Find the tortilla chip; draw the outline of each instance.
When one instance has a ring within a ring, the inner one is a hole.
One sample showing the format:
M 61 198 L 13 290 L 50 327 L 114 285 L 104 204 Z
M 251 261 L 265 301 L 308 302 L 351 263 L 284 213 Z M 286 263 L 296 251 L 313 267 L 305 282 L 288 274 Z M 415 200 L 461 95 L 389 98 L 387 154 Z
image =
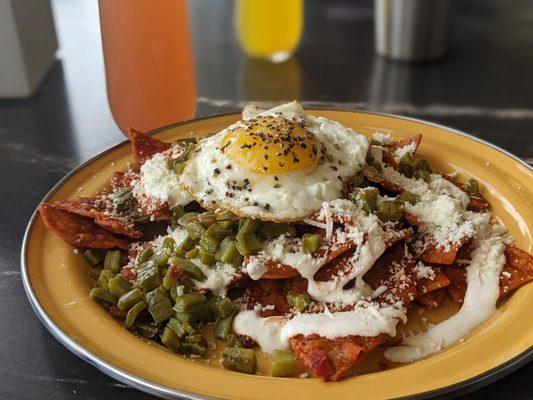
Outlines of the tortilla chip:
M 363 276 L 363 280 L 369 284 L 375 290 L 383 285 L 387 289 L 375 298 L 376 300 L 388 303 L 395 303 L 399 301 L 403 302 L 404 306 L 408 306 L 416 297 L 417 293 L 417 281 L 414 269 L 414 258 L 408 251 L 404 243 L 397 243 L 388 250 L 379 258 L 371 269 Z
M 263 264 L 267 267 L 267 271 L 262 275 L 261 279 L 271 279 L 269 280 L 284 279 L 294 277 L 299 275 L 298 271 L 292 267 L 288 265 L 280 263 L 274 260 L 265 260 Z M 251 260 L 249 256 L 247 256 L 244 261 L 244 265 L 247 265 Z
M 421 142 L 422 138 L 422 134 L 418 134 L 398 141 L 395 141 L 387 145 L 386 147 L 396 149 L 402 148 L 406 146 L 410 145 L 414 143 L 415 145 L 415 151 L 417 150 Z
M 418 297 L 428 293 L 438 290 L 447 286 L 450 284 L 450 281 L 446 275 L 438 268 L 434 268 L 435 274 L 434 279 L 423 278 L 418 280 L 417 291 Z
M 93 219 L 96 224 L 116 234 L 124 235 L 136 239 L 143 237 L 143 231 L 133 225 L 132 221 L 128 218 L 117 215 L 113 212 L 113 206 L 109 199 L 105 196 L 97 196 L 93 197 L 80 197 L 68 200 L 54 201 L 53 206 L 58 208 L 75 214 Z
M 413 226 L 420 226 L 421 222 L 419 218 L 415 215 L 405 210 L 402 210 L 402 215 L 403 217 L 407 222 L 408 223 Z
M 449 279 L 450 283 L 446 288 L 446 290 L 451 297 L 459 304 L 462 304 L 463 302 L 467 287 L 466 274 L 466 270 L 463 268 L 459 268 L 454 266 L 444 267 L 443 271 Z
M 133 188 L 133 181 L 139 179 L 139 173 L 131 171 L 126 172 L 122 172 L 116 171 L 114 174 L 111 182 L 112 184 L 113 191 L 124 188 Z
M 424 294 L 418 297 L 417 297 L 416 301 L 423 305 L 434 308 L 439 306 L 442 300 L 446 294 L 446 289 L 442 288 L 441 289 L 435 290 Z
M 130 243 L 127 240 L 115 237 L 111 232 L 97 225 L 92 221 L 75 214 L 62 210 L 55 206 L 50 204 L 42 203 L 39 207 L 39 212 L 46 227 L 71 245 L 88 248 L 108 249 L 113 248 L 127 249 Z
M 397 193 L 401 192 L 402 190 L 401 186 L 395 184 L 391 182 L 386 181 L 381 175 L 375 168 L 368 165 L 365 165 L 361 171 L 363 176 L 367 178 L 368 181 L 378 184 L 387 190 Z
M 158 153 L 162 152 L 171 148 L 171 144 L 163 142 L 154 138 L 147 134 L 133 129 L 128 129 L 128 136 L 131 142 L 132 147 L 132 151 L 135 159 L 138 163 L 142 165 L 146 160 L 150 158 L 154 155 Z
M 488 201 L 481 196 L 471 196 L 469 201 L 468 208 L 469 210 L 479 212 L 485 211 L 489 209 L 490 205 Z
M 518 288 L 533 280 L 533 256 L 526 252 L 511 245 L 505 248 L 506 263 L 499 278 L 500 293 L 500 297 L 504 296 Z M 465 269 L 454 267 L 447 267 L 444 271 L 451 283 L 446 289 L 451 296 L 457 303 L 462 304 L 467 288 L 466 272 Z
M 299 277 L 292 279 L 287 279 L 275 281 L 266 279 L 265 280 L 251 281 L 246 285 L 246 290 L 243 297 L 247 305 L 247 309 L 254 309 L 257 304 L 265 306 L 270 306 L 269 309 L 264 309 L 260 311 L 261 316 L 265 317 L 277 315 L 284 315 L 290 312 L 291 308 L 287 301 L 287 292 L 292 291 L 299 293 L 307 293 L 307 280 Z
M 338 276 L 352 268 L 352 263 L 350 259 L 355 250 L 354 247 L 350 247 L 347 251 L 342 252 L 332 252 L 328 254 L 327 263 L 315 274 L 314 278 L 319 281 L 331 281 L 336 276 Z M 406 229 L 396 230 L 391 227 L 387 226 L 385 232 L 385 241 L 387 248 L 391 247 L 396 243 L 409 237 L 412 236 L 412 229 Z
M 426 248 L 420 256 L 420 258 L 423 262 L 433 264 L 440 264 L 449 265 L 453 264 L 457 257 L 457 255 L 462 246 L 471 240 L 468 237 L 458 242 L 450 244 L 450 248 L 448 252 L 443 246 L 439 247 L 432 243 L 429 243 Z
M 395 169 L 397 169 L 399 166 L 398 162 L 395 159 L 390 152 L 384 149 L 383 148 L 382 157 L 382 161 Z
M 295 336 L 290 339 L 291 346 L 294 353 L 315 376 L 323 378 L 324 380 L 337 381 L 353 373 L 354 368 L 370 353 L 378 346 L 387 339 L 388 335 L 382 334 L 375 337 L 370 337 L 352 336 L 337 338 L 333 340 L 328 339 L 315 335 L 306 336 L 300 335 Z
M 506 247 L 505 253 L 506 259 L 506 263 L 500 276 L 500 296 L 503 296 L 520 287 L 533 280 L 533 256 L 530 254 L 512 245 Z

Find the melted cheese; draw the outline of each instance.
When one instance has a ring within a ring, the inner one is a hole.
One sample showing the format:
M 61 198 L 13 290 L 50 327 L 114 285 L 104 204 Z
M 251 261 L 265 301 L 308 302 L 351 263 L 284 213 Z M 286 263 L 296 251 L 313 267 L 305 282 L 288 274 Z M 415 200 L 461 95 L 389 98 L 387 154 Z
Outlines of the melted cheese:
M 362 302 L 357 304 L 353 311 L 337 312 L 331 313 L 328 309 L 321 313 L 310 314 L 304 313 L 298 314 L 292 318 L 284 316 L 261 318 L 256 310 L 241 311 L 235 318 L 233 325 L 234 332 L 251 338 L 258 343 L 263 351 L 267 353 L 272 353 L 276 350 L 289 350 L 289 339 L 299 334 L 306 335 L 317 334 L 328 339 L 333 339 L 352 335 L 372 337 L 384 333 L 394 336 L 396 332 L 396 326 L 399 320 L 406 320 L 404 311 L 391 306 L 381 307 L 373 303 Z
M 482 240 L 472 254 L 472 259 L 467 269 L 467 289 L 464 302 L 459 312 L 448 319 L 431 327 L 425 332 L 412 336 L 405 337 L 402 341 L 401 345 L 389 348 L 385 351 L 384 356 L 390 361 L 403 363 L 415 361 L 435 353 L 459 340 L 479 325 L 494 315 L 496 311 L 496 305 L 499 295 L 499 277 L 506 260 L 504 254 L 505 246 L 501 237 L 493 237 Z

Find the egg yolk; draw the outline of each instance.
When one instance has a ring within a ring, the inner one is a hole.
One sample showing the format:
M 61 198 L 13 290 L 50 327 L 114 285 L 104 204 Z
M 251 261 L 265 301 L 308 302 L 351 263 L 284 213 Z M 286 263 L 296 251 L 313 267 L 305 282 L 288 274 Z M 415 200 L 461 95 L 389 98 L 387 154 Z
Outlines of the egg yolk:
M 259 116 L 242 122 L 239 126 L 229 130 L 223 140 L 221 148 L 226 155 L 244 168 L 263 174 L 289 173 L 295 171 L 308 171 L 314 169 L 317 165 L 321 148 L 314 134 L 306 129 L 303 123 L 295 120 L 291 120 L 276 116 Z

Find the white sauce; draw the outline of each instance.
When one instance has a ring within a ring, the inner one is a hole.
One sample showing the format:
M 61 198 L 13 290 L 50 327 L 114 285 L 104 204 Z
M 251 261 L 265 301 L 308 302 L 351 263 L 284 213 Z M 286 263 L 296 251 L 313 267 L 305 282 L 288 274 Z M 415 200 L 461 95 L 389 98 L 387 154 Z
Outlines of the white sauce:
M 164 154 L 158 153 L 145 162 L 141 167 L 141 171 L 140 179 L 135 186 L 134 190 L 137 195 L 143 195 L 150 198 L 154 198 L 160 202 L 167 202 L 170 208 L 180 205 L 185 205 L 193 200 L 191 196 L 186 190 L 182 189 L 178 181 L 178 175 L 167 168 L 167 159 Z
M 506 261 L 504 253 L 505 247 L 502 237 L 492 237 L 481 241 L 478 246 L 472 253 L 472 259 L 467 269 L 467 289 L 463 304 L 459 312 L 448 319 L 430 328 L 425 332 L 413 336 L 405 337 L 402 341 L 401 345 L 389 348 L 385 351 L 384 356 L 390 361 L 403 363 L 415 361 L 435 353 L 459 340 L 468 333 L 495 314 L 497 301 L 499 296 L 499 276 Z
M 350 215 L 354 223 L 347 232 L 343 233 L 342 238 L 334 238 L 333 242 L 340 242 L 352 240 L 356 243 L 356 251 L 349 260 L 350 264 L 350 269 L 336 279 L 327 282 L 315 281 L 314 276 L 319 269 L 324 265 L 324 260 L 302 252 L 301 240 L 284 236 L 279 237 L 267 243 L 265 247 L 257 256 L 251 257 L 252 262 L 247 265 L 246 269 L 252 279 L 257 280 L 266 272 L 267 268 L 264 263 L 269 260 L 275 260 L 283 264 L 291 266 L 299 272 L 302 277 L 308 280 L 308 293 L 316 301 L 332 303 L 354 304 L 363 297 L 371 294 L 372 290 L 360 279 L 373 265 L 386 248 L 383 231 L 380 226 L 377 217 L 371 214 L 367 215 L 353 203 L 345 200 L 337 200 L 324 204 L 320 217 L 331 219 L 332 214 Z M 342 288 L 355 277 L 358 281 L 354 288 L 348 289 Z M 321 245 L 328 246 L 328 242 Z
M 291 319 L 283 316 L 261 318 L 256 310 L 242 311 L 235 317 L 233 328 L 236 333 L 248 336 L 257 342 L 265 353 L 273 353 L 275 349 L 284 350 L 289 349 L 289 338 L 300 334 L 305 335 L 317 334 L 328 339 L 352 335 L 373 337 L 385 332 L 393 337 L 396 332 L 396 326 L 399 320 L 405 320 L 404 310 L 400 310 L 391 306 L 380 307 L 373 303 L 364 303 L 356 304 L 354 311 L 338 312 L 332 313 L 327 310 L 321 313 L 311 314 L 299 313 Z

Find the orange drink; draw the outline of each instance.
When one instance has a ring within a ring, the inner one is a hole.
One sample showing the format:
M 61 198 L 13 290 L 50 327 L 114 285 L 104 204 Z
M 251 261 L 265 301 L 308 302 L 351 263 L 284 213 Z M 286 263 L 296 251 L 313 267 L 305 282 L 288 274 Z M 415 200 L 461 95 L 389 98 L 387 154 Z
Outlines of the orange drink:
M 196 108 L 196 90 L 193 59 L 188 18 L 187 1 L 183 0 L 99 0 L 100 18 L 109 104 L 115 121 L 124 133 L 129 128 L 145 131 L 194 117 Z
M 289 58 L 298 45 L 301 38 L 303 27 L 303 0 L 236 0 L 235 21 L 237 36 L 242 47 L 247 54 L 254 57 L 268 58 L 275 62 L 283 61 Z

